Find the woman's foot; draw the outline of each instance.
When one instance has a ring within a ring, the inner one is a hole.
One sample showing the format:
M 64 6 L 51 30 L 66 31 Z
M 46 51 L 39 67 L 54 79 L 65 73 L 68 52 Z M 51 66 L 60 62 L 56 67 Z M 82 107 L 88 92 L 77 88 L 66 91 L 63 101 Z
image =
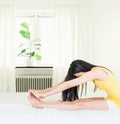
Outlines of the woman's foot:
M 30 103 L 31 103 L 32 107 L 37 108 L 44 108 L 41 106 L 42 102 L 40 101 L 41 100 L 37 98 L 34 94 L 30 93 L 29 94 L 28 98 Z

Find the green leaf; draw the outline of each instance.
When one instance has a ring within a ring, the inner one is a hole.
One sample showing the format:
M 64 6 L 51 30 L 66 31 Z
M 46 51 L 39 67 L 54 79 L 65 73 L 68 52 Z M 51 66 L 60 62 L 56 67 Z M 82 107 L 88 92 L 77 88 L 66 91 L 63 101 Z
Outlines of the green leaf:
M 20 56 L 26 52 L 26 49 L 25 49 L 21 50 L 21 52 L 17 55 Z
M 41 42 L 41 39 L 39 38 L 37 38 L 32 41 L 33 42 Z
M 30 39 L 30 33 L 31 32 L 27 31 L 25 33 L 26 38 L 29 39 Z
M 38 61 L 42 59 L 41 55 L 35 54 L 36 61 L 37 59 Z
M 30 32 L 28 31 L 22 30 L 21 29 L 19 33 L 21 34 L 22 38 L 23 37 L 30 40 Z
M 20 24 L 22 27 L 28 30 L 29 28 L 28 24 L 25 22 L 24 22 Z
M 21 30 L 18 32 L 22 35 L 25 35 L 25 30 Z
M 40 48 L 38 47 L 34 48 L 38 51 L 40 51 Z
M 36 45 L 36 43 L 33 45 L 41 47 L 40 46 L 42 45 L 37 43 Z
M 33 57 L 35 54 L 34 50 L 31 54 L 30 52 L 30 56 Z

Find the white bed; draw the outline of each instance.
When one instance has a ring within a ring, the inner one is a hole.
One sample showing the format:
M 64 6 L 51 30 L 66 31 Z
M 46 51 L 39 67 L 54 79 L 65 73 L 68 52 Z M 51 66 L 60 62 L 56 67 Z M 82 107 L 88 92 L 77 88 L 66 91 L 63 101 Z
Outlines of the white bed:
M 70 111 L 66 111 L 51 109 L 38 109 L 32 108 L 27 99 L 27 93 L 10 93 L 6 94 L 0 94 L 0 124 L 120 124 L 120 111 L 113 110 L 109 111 L 98 111 L 84 110 Z M 54 96 L 52 97 L 45 100 L 53 99 Z

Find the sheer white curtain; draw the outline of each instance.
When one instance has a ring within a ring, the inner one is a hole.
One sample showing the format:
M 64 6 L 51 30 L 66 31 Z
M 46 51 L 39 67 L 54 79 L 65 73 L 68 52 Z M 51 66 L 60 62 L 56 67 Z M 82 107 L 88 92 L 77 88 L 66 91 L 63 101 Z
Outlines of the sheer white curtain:
M 15 52 L 14 49 L 15 51 L 14 44 L 15 46 L 14 39 L 14 6 L 12 5 L 0 5 L 0 59 L 1 57 L 0 62 L 0 92 L 8 92 L 15 91 L 15 78 L 14 61 L 14 56 Z
M 54 59 L 55 57 L 54 64 L 54 82 L 56 83 L 61 81 L 64 80 L 65 77 L 67 73 L 68 68 L 70 64 L 74 59 L 78 59 L 78 55 L 79 33 L 79 5 L 55 5 L 55 32 L 54 53 Z
M 85 0 L 76 5 L 74 4 L 67 5 L 69 4 L 61 5 L 55 5 L 55 37 L 54 48 L 55 52 L 54 75 L 54 82 L 57 83 L 63 80 L 65 76 L 67 73 L 68 68 L 71 62 L 76 59 L 83 59 L 90 62 L 95 62 L 95 58 L 94 54 L 95 49 L 94 34 L 94 12 L 93 1 L 89 0 Z

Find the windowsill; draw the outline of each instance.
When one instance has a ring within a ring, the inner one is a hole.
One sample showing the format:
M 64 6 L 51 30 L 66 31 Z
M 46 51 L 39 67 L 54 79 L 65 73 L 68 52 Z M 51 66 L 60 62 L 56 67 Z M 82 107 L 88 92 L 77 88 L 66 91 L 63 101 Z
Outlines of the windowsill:
M 54 68 L 51 66 L 17 66 L 14 68 Z

